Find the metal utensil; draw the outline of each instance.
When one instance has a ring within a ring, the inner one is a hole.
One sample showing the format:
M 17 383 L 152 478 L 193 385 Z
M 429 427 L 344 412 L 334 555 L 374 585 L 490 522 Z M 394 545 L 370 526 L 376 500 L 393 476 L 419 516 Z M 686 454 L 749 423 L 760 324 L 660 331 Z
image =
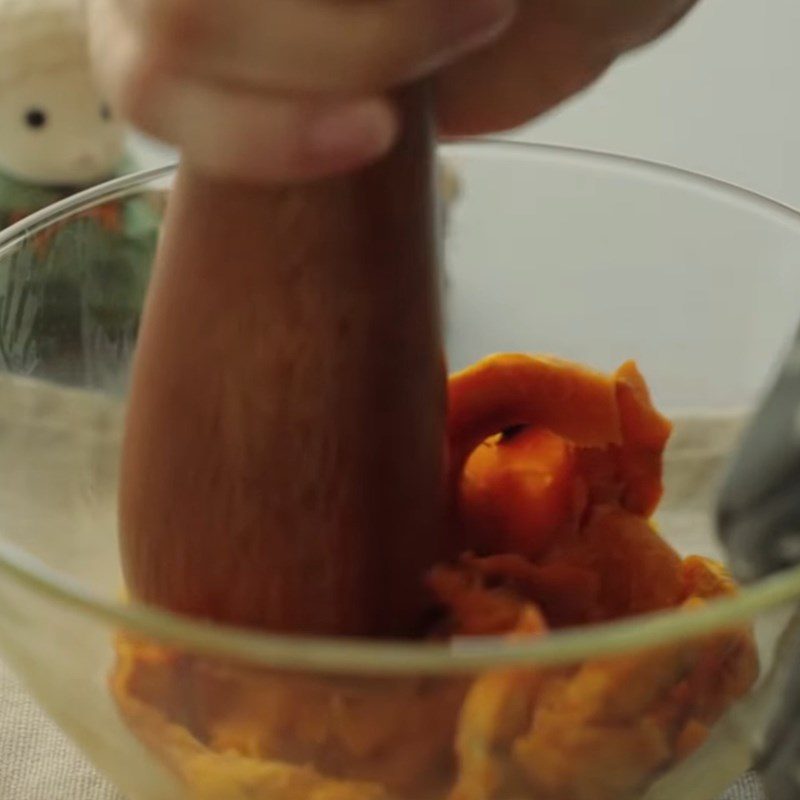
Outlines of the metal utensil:
M 800 563 L 800 331 L 777 372 L 777 376 L 756 411 L 741 441 L 720 492 L 717 507 L 718 534 L 727 551 L 730 565 L 735 575 L 744 582 L 750 582 Z M 756 768 L 761 775 L 770 800 L 794 800 L 800 797 L 800 634 L 783 641 L 781 660 L 790 666 L 781 689 L 781 699 L 756 759 Z

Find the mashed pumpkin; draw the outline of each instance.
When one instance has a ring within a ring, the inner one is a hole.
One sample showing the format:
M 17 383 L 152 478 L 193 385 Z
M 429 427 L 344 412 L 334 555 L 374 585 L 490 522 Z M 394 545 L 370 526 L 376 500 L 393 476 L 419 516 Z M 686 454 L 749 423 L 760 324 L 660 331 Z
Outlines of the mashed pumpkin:
M 752 632 L 743 628 L 657 650 L 548 669 L 526 668 L 497 670 L 471 677 L 327 677 L 271 671 L 190 654 L 121 634 L 110 688 L 124 717 L 139 738 L 184 782 L 188 797 L 200 800 L 372 800 L 383 796 L 464 800 L 530 796 L 539 800 L 624 800 L 638 796 L 660 773 L 698 747 L 721 714 L 750 688 L 759 672 Z M 429 635 L 437 639 L 468 636 L 537 637 L 559 628 L 597 623 L 665 609 L 691 609 L 737 590 L 722 565 L 697 556 L 682 558 L 658 533 L 650 520 L 662 493 L 662 456 L 671 424 L 653 408 L 645 382 L 632 362 L 608 376 L 560 359 L 500 354 L 451 377 L 448 418 L 450 523 L 465 553 L 457 562 L 435 566 L 426 581 L 436 613 Z

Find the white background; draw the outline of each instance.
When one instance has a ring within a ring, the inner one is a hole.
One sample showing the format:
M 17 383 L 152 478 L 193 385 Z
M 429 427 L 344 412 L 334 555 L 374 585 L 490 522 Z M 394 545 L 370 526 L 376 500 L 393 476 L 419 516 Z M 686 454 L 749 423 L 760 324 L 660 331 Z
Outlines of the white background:
M 701 0 L 698 8 L 671 34 L 656 45 L 626 58 L 593 88 L 546 118 L 515 134 L 514 138 L 587 147 L 649 158 L 723 178 L 800 207 L 800 2 L 796 0 Z
M 572 145 L 638 156 L 679 166 L 728 180 L 800 208 L 800 2 L 796 0 L 701 0 L 697 9 L 668 38 L 621 61 L 594 87 L 555 112 L 524 129 L 508 134 L 509 138 Z M 148 163 L 165 159 L 163 151 L 146 151 Z

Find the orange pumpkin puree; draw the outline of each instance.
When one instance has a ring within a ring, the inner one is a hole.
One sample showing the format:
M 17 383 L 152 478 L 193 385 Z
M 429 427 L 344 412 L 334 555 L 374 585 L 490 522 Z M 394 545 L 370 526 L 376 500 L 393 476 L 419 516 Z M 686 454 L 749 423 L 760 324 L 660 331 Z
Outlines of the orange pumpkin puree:
M 188 797 L 204 800 L 366 800 L 383 797 L 431 797 L 470 800 L 528 796 L 543 800 L 622 800 L 639 796 L 658 775 L 702 745 L 711 725 L 757 680 L 758 662 L 752 631 L 742 628 L 659 649 L 554 668 L 523 667 L 488 671 L 476 676 L 328 677 L 266 670 L 179 651 L 129 635 L 119 635 L 111 688 L 122 714 L 135 733 L 186 785 Z M 650 519 L 662 494 L 662 457 L 672 426 L 652 405 L 647 387 L 633 362 L 609 376 L 560 359 L 513 354 L 490 357 L 450 378 L 448 423 L 450 524 L 464 555 L 456 562 L 437 566 L 425 580 L 436 612 L 431 639 L 483 636 L 533 638 L 561 628 L 599 623 L 666 609 L 694 609 L 737 588 L 722 566 L 699 556 L 681 557 L 656 531 Z

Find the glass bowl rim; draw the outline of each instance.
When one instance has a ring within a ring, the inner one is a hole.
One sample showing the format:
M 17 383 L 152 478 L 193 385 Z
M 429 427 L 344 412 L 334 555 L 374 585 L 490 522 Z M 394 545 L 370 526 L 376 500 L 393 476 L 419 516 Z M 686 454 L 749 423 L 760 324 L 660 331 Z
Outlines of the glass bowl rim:
M 101 624 L 200 653 L 273 667 L 329 673 L 366 675 L 435 674 L 442 675 L 524 665 L 556 665 L 669 644 L 747 622 L 758 614 L 800 597 L 800 564 L 745 587 L 737 596 L 715 601 L 693 611 L 670 610 L 586 627 L 557 631 L 532 641 L 495 637 L 465 637 L 445 643 L 410 642 L 270 634 L 185 617 L 134 602 L 113 601 L 97 595 L 75 580 L 47 566 L 17 546 L 0 540 L 0 575 L 25 589 Z M 620 172 L 626 170 L 655 181 L 675 181 L 693 190 L 709 190 L 729 201 L 735 199 L 751 204 L 757 210 L 774 214 L 800 228 L 800 214 L 791 207 L 731 183 L 663 164 L 632 157 L 570 147 L 487 139 L 482 141 L 444 145 L 443 152 L 489 152 L 496 150 L 572 160 L 584 166 L 605 166 Z M 133 192 L 174 172 L 174 164 L 129 174 L 85 190 L 34 213 L 0 233 L 0 258 L 25 238 L 73 213 Z

